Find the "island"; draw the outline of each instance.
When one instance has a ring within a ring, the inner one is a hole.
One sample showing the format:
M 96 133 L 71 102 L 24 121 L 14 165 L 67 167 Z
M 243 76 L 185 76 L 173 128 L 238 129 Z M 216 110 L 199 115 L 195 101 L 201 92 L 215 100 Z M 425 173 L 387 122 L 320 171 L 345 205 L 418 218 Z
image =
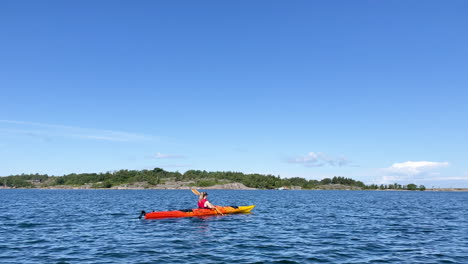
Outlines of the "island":
M 422 191 L 426 190 L 426 186 L 413 184 L 402 185 L 397 183 L 391 184 L 373 184 L 367 185 L 360 181 L 340 176 L 318 180 L 313 179 L 309 180 L 300 177 L 284 178 L 275 175 L 253 174 L 245 174 L 241 172 L 222 171 L 209 172 L 204 170 L 189 170 L 184 173 L 167 171 L 158 167 L 151 170 L 123 170 L 101 173 L 73 173 L 60 176 L 50 176 L 46 174 L 25 174 L 0 177 L 1 188 L 31 188 L 54 189 L 186 189 L 193 188 L 216 189 L 245 189 L 294 190 L 397 190 Z

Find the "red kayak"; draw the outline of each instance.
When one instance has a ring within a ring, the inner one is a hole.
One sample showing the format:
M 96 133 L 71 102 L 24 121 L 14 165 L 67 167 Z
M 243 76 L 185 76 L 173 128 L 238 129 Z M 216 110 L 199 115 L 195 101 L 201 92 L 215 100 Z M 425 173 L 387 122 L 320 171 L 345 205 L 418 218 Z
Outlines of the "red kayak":
M 141 218 L 143 215 L 145 219 L 156 219 L 167 218 L 188 217 L 207 216 L 211 215 L 224 214 L 249 213 L 255 206 L 254 204 L 249 206 L 216 206 L 217 210 L 215 209 L 187 209 L 183 210 L 167 211 L 153 212 L 147 213 L 144 211 L 142 211 L 139 218 Z

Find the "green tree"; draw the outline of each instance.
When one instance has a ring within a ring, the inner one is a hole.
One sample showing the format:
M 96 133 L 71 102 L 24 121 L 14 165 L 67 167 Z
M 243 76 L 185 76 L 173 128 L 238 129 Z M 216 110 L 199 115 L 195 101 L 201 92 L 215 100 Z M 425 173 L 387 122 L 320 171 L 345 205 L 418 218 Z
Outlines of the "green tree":
M 63 177 L 57 177 L 55 180 L 55 184 L 58 185 L 62 185 L 66 182 L 65 181 Z
M 320 184 L 324 185 L 328 185 L 332 183 L 332 180 L 329 178 L 325 178 L 321 180 L 320 183 Z

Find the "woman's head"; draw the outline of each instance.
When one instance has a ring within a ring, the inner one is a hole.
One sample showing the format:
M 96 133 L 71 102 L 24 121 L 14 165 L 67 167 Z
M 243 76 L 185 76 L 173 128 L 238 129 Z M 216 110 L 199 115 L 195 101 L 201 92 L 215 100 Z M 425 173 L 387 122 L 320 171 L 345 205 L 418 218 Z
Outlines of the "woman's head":
M 208 194 L 205 192 L 201 192 L 200 194 L 200 198 L 203 199 L 207 198 Z

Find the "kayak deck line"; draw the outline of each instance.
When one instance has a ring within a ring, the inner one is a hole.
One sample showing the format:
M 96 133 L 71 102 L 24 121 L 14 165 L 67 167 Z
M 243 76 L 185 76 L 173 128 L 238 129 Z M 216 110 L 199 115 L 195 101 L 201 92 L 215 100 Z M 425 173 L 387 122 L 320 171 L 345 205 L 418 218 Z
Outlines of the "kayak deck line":
M 170 211 L 163 211 L 146 213 L 145 211 L 142 211 L 139 217 L 140 219 L 143 217 L 146 219 L 158 219 L 165 218 L 188 217 L 192 217 L 203 216 L 216 215 L 220 213 L 225 214 L 230 214 L 249 213 L 256 205 L 251 205 L 249 206 L 216 206 L 216 209 L 185 209 Z

